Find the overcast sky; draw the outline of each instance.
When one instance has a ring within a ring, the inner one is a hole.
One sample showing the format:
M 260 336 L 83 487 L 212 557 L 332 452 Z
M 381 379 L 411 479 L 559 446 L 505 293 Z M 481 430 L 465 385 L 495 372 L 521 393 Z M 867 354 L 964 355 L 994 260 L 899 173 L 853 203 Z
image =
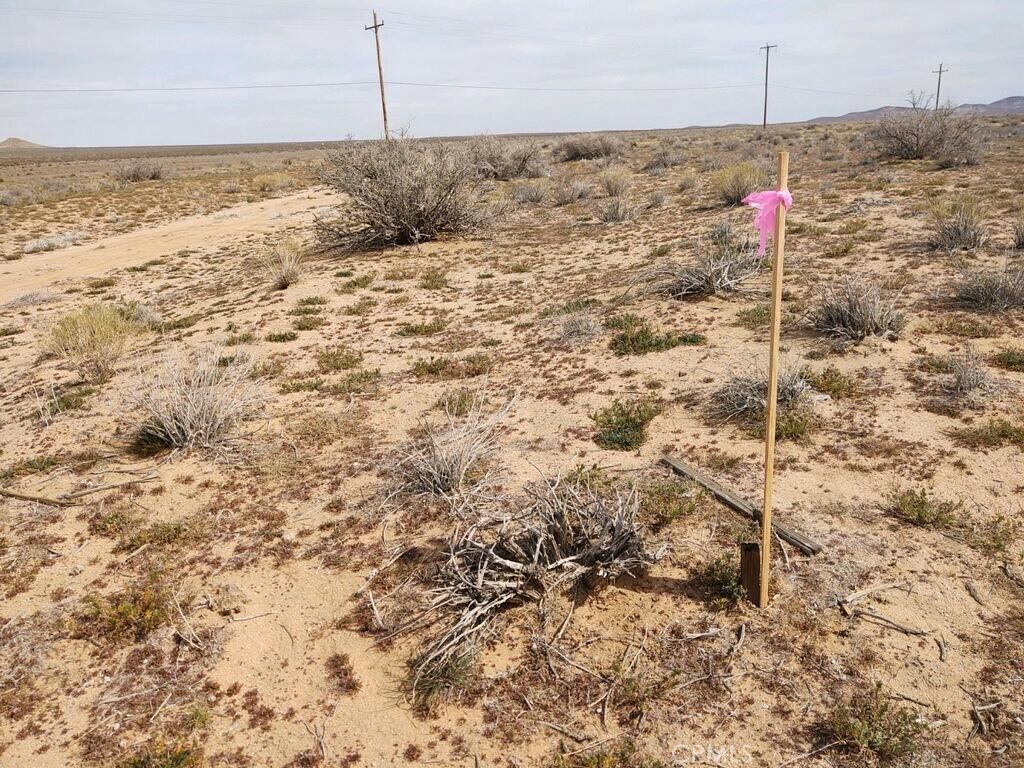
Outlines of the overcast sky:
M 944 61 L 943 102 L 987 102 L 1024 92 L 1024 0 L 805 0 L 766 2 L 699 0 L 560 2 L 474 2 L 470 0 L 382 0 L 382 47 L 391 126 L 420 135 L 653 128 L 761 121 L 765 42 L 773 43 L 768 120 L 781 122 L 899 103 L 912 88 L 934 93 L 936 67 Z M 152 92 L 0 93 L 0 134 L 58 146 L 138 145 L 320 140 L 376 136 L 381 132 L 379 99 L 369 8 L 327 0 L 0 0 L 0 89 L 149 88 L 356 82 L 361 85 L 275 89 Z M 488 90 L 401 85 L 407 83 L 594 90 Z M 700 87 L 708 90 L 639 90 Z

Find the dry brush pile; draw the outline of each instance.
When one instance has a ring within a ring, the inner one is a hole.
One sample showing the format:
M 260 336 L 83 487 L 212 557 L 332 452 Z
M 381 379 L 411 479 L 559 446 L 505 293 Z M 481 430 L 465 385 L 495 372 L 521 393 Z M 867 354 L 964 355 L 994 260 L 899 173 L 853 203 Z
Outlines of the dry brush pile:
M 625 574 L 639 575 L 661 555 L 649 549 L 636 517 L 640 502 L 636 488 L 601 493 L 586 484 L 557 478 L 529 490 L 528 502 L 509 519 L 475 523 L 459 529 L 452 535 L 430 592 L 430 607 L 400 631 L 405 632 L 440 624 L 440 628 L 424 642 L 412 660 L 411 690 L 415 699 L 421 695 L 420 682 L 429 678 L 432 689 L 442 671 L 475 656 L 480 639 L 498 615 L 520 605 L 537 602 L 555 591 L 573 588 L 589 589 Z

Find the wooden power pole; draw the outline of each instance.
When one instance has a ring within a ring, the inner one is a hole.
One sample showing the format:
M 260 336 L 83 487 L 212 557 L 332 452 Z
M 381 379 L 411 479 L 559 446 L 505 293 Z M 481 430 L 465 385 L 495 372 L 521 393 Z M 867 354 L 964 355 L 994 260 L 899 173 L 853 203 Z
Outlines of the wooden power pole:
M 382 65 L 379 30 L 383 25 L 383 21 L 378 21 L 377 11 L 373 10 L 373 25 L 364 27 L 367 31 L 372 29 L 374 31 L 379 82 L 383 120 L 384 138 L 389 140 L 390 136 L 388 125 L 388 121 Z
M 767 112 L 768 90 L 769 60 L 770 50 L 779 46 L 773 45 L 766 44 L 759 49 L 765 50 L 765 67 L 764 90 L 764 101 L 763 128 L 766 128 L 767 124 Z
M 938 75 L 938 80 L 936 94 L 935 107 L 936 111 L 939 108 L 940 104 L 941 82 L 943 73 L 948 71 L 948 69 L 944 69 L 943 65 L 940 61 L 940 66 L 938 70 L 934 70 L 931 72 Z

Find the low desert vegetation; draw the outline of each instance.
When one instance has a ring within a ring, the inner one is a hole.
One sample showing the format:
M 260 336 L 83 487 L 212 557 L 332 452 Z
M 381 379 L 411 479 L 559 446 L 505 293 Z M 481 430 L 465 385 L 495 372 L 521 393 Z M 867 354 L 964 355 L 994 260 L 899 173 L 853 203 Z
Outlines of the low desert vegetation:
M 944 393 L 955 401 L 977 403 L 985 400 L 996 391 L 998 385 L 978 352 L 972 348 L 968 348 L 963 352 L 952 356 L 947 360 L 948 377 L 943 386 Z
M 329 154 L 320 171 L 321 182 L 351 199 L 351 207 L 331 217 L 316 219 L 322 246 L 345 250 L 368 249 L 399 245 L 411 245 L 432 240 L 442 235 L 465 233 L 482 225 L 486 217 L 479 204 L 478 173 L 470 153 L 464 148 L 441 142 L 422 142 L 408 137 L 365 144 Z
M 615 197 L 610 199 L 598 208 L 597 217 L 601 222 L 610 224 L 628 222 L 633 220 L 638 216 L 640 212 L 636 205 L 624 198 L 620 197 Z
M 66 361 L 88 382 L 100 383 L 110 378 L 116 371 L 118 365 L 127 353 L 138 328 L 125 315 L 121 308 L 110 304 L 92 303 L 59 318 L 48 330 L 43 343 L 46 350 Z
M 879 683 L 854 692 L 837 705 L 822 726 L 823 737 L 845 751 L 867 753 L 885 765 L 911 757 L 919 751 L 920 740 L 925 730 L 925 726 L 912 710 L 895 703 L 886 695 Z
M 570 179 L 555 186 L 552 192 L 552 196 L 553 202 L 556 207 L 562 207 L 590 197 L 593 191 L 591 186 L 584 181 L 577 179 Z
M 598 430 L 593 440 L 601 447 L 612 450 L 633 450 L 641 446 L 647 438 L 647 425 L 662 412 L 663 406 L 656 399 L 649 397 L 616 399 L 610 405 L 597 411 L 591 417 Z
M 751 162 L 747 162 L 723 168 L 713 173 L 709 178 L 709 183 L 712 194 L 723 204 L 729 206 L 736 206 L 741 204 L 743 199 L 751 193 L 766 186 L 768 177 L 764 170 L 759 166 Z
M 620 141 L 606 134 L 575 134 L 563 138 L 553 147 L 552 154 L 557 161 L 566 162 L 581 160 L 589 160 L 617 156 L 623 149 Z
M 547 175 L 547 169 L 544 159 L 543 149 L 536 142 L 528 140 L 512 140 L 489 136 L 484 136 L 473 140 L 470 150 L 471 158 L 481 178 L 505 181 L 523 178 L 535 178 Z
M 302 278 L 304 259 L 304 252 L 302 247 L 296 240 L 286 239 L 273 244 L 267 251 L 263 259 L 262 267 L 266 274 L 271 285 L 278 290 L 284 290 L 298 282 Z
M 117 181 L 122 184 L 127 184 L 148 181 L 158 180 L 162 178 L 164 173 L 163 168 L 160 164 L 149 162 L 137 161 L 123 165 L 115 170 L 114 176 Z
M 600 174 L 598 179 L 602 190 L 607 197 L 617 197 L 625 194 L 631 189 L 631 183 L 629 174 L 623 170 L 617 169 L 610 169 Z
M 953 199 L 933 201 L 929 208 L 933 226 L 933 232 L 930 244 L 935 249 L 949 252 L 974 250 L 982 246 L 987 238 L 984 227 L 984 213 L 980 204 L 975 198 L 965 195 L 961 195 Z
M 605 323 L 606 327 L 616 332 L 610 342 L 609 347 L 617 356 L 637 355 L 666 350 L 681 345 L 695 345 L 703 343 L 705 339 L 702 335 L 693 333 L 681 334 L 670 332 L 663 332 L 655 328 L 651 323 L 636 315 L 627 313 L 610 318 Z
M 821 333 L 845 342 L 854 343 L 875 336 L 890 339 L 897 338 L 907 324 L 907 318 L 895 305 L 895 299 L 884 298 L 880 287 L 865 277 L 849 276 L 840 279 L 837 283 L 823 286 L 820 290 L 808 318 L 811 327 Z
M 561 322 L 560 333 L 560 339 L 562 343 L 570 347 L 577 347 L 585 345 L 602 334 L 602 323 L 590 312 L 582 311 L 566 315 Z
M 730 236 L 702 239 L 698 242 L 695 256 L 688 262 L 668 262 L 656 265 L 640 273 L 634 281 L 634 285 L 640 286 L 644 292 L 659 294 L 675 298 L 737 292 L 746 281 L 755 276 L 763 269 L 764 260 L 757 253 L 756 246 L 747 240 L 737 241 Z
M 266 399 L 260 380 L 253 378 L 253 364 L 243 355 L 235 355 L 224 365 L 216 349 L 208 348 L 192 355 L 168 357 L 145 376 L 134 396 L 134 404 L 140 412 L 138 432 L 140 444 L 185 449 L 223 447 L 243 423 L 258 416 Z
M 712 417 L 723 422 L 737 421 L 758 435 L 764 432 L 769 387 L 767 372 L 755 371 L 734 376 L 712 393 L 710 410 Z M 804 436 L 813 424 L 813 416 L 810 397 L 813 391 L 806 369 L 801 365 L 783 365 L 778 372 L 777 394 L 776 439 L 797 439 Z
M 967 269 L 963 271 L 954 286 L 954 297 L 959 304 L 972 309 L 990 312 L 1000 312 L 1024 307 L 1024 265 L 1008 264 L 1000 269 Z
M 487 412 L 483 398 L 479 397 L 469 408 L 459 408 L 463 415 L 447 410 L 445 422 L 441 426 L 425 422 L 421 423 L 414 438 L 400 449 L 389 470 L 399 493 L 410 495 L 423 495 L 444 500 L 454 510 L 471 501 L 475 491 L 486 484 L 487 474 L 483 464 L 498 448 L 502 422 L 514 406 L 515 399 L 511 398 L 495 411 Z
M 1024 348 L 1020 347 L 1012 347 L 996 353 L 993 357 L 992 362 L 999 367 L 1009 371 L 1020 372 L 1024 372 Z
M 923 96 L 913 94 L 908 109 L 887 111 L 878 121 L 869 133 L 869 138 L 881 156 L 903 160 L 935 160 L 945 167 L 960 165 L 974 165 L 979 163 L 984 144 L 984 129 L 977 117 L 957 110 L 949 105 L 934 108 Z

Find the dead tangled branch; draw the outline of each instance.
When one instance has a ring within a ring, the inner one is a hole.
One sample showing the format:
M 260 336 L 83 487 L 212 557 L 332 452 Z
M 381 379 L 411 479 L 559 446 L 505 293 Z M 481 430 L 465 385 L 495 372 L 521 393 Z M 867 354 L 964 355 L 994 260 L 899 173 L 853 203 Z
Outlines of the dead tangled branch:
M 636 488 L 602 495 L 589 486 L 556 478 L 537 489 L 530 489 L 530 501 L 517 517 L 498 523 L 476 523 L 456 532 L 450 540 L 446 561 L 437 572 L 428 614 L 449 617 L 446 627 L 429 642 L 413 663 L 412 693 L 424 677 L 467 656 L 495 617 L 510 608 L 539 600 L 553 590 L 572 586 L 591 587 L 624 574 L 637 575 L 657 560 L 661 553 L 649 551 L 636 519 L 639 502 Z

